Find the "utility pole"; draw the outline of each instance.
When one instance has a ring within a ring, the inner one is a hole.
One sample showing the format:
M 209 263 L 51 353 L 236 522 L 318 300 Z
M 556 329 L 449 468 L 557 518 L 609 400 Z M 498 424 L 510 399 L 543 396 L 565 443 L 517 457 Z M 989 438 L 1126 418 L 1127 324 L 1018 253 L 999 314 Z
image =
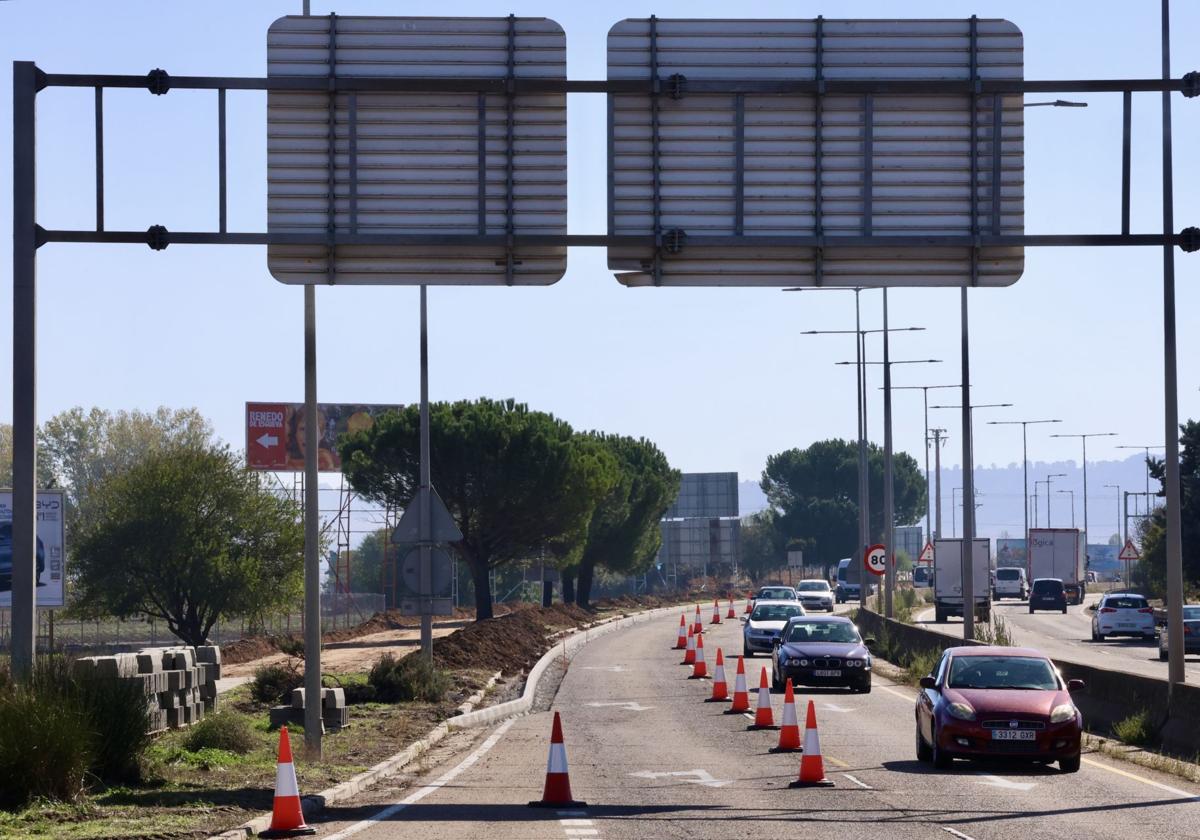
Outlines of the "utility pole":
M 1050 437 L 1069 438 L 1079 438 L 1082 442 L 1082 455 L 1083 461 L 1082 465 L 1083 485 L 1083 542 L 1085 549 L 1085 559 L 1091 560 L 1087 555 L 1087 548 L 1089 535 L 1088 528 L 1088 494 L 1086 445 L 1088 437 L 1107 436 L 1116 436 L 1116 432 L 1105 432 L 1103 433 L 1071 434 L 1055 434 Z M 1073 501 L 1072 503 L 1072 515 L 1074 514 Z
M 934 428 L 928 430 L 933 437 L 934 454 L 935 458 L 934 491 L 936 500 L 933 539 L 940 539 L 942 531 L 942 510 L 940 450 L 946 439 L 946 428 Z

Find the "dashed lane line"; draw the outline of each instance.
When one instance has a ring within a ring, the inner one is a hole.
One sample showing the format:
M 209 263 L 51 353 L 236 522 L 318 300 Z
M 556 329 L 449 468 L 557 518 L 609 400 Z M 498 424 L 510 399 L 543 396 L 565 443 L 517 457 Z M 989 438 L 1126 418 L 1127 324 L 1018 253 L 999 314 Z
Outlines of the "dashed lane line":
M 950 834 L 962 840 L 975 840 L 972 837 L 952 828 L 942 826 L 941 829 L 945 832 Z
M 845 773 L 841 773 L 844 777 L 861 788 L 867 790 L 873 790 L 873 788 L 861 781 L 851 774 Z
M 1200 796 L 1178 789 L 1133 773 L 1128 772 L 1088 758 L 1081 758 L 1083 763 L 1124 777 L 1161 790 L 1178 797 L 1195 801 L 1200 801 Z

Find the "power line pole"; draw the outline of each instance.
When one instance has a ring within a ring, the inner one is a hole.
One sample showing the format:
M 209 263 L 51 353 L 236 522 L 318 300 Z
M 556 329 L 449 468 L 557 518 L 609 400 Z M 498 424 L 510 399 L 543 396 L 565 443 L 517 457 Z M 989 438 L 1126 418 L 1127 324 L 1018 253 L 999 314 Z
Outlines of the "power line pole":
M 934 454 L 935 458 L 934 487 L 934 494 L 936 499 L 934 524 L 935 528 L 932 538 L 937 539 L 941 537 L 942 527 L 941 465 L 940 452 L 942 446 L 946 439 L 946 428 L 934 428 L 928 430 L 933 437 Z

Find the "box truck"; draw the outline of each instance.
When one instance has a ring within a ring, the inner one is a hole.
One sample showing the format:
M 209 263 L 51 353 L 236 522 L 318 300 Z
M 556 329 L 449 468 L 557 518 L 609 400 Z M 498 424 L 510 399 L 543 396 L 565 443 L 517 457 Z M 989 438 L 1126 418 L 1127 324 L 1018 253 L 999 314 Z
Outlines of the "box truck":
M 1080 530 L 1067 528 L 1030 529 L 1029 536 L 1028 577 L 1031 582 L 1040 578 L 1055 578 L 1062 580 L 1069 604 L 1082 604 L 1085 587 L 1085 548 Z
M 934 574 L 935 620 L 939 623 L 945 622 L 948 616 L 955 615 L 962 616 L 964 607 L 962 565 L 963 539 L 937 539 L 934 544 Z M 972 583 L 975 614 L 978 620 L 986 621 L 990 619 L 990 539 L 978 538 L 973 541 L 972 560 Z

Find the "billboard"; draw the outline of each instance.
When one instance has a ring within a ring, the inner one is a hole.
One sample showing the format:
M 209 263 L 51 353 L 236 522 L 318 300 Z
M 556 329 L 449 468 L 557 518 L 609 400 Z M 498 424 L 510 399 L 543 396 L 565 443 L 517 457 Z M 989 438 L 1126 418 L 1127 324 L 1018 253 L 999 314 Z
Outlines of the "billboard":
M 740 554 L 740 519 L 689 519 L 660 522 L 662 541 L 656 563 L 680 574 L 715 574 L 721 566 L 736 567 Z
M 1104 574 L 1110 574 L 1124 569 L 1124 562 L 1118 559 L 1121 550 L 1121 546 L 1106 544 L 1087 544 L 1087 570 Z
M 985 82 L 1023 79 L 1023 36 L 1016 24 L 1003 20 L 639 19 L 616 22 L 607 36 L 609 81 L 663 80 L 666 96 L 640 92 L 610 94 L 609 234 L 657 237 L 653 244 L 619 244 L 608 248 L 608 266 L 626 286 L 1005 286 L 1015 282 L 1023 272 L 1024 248 L 996 244 L 978 248 L 975 277 L 970 245 L 937 242 L 939 237 L 1024 234 L 1023 97 L 1020 93 L 968 95 L 966 83 L 952 93 L 947 88 L 975 77 Z
M 304 441 L 307 420 L 304 403 L 282 403 L 246 402 L 246 448 L 248 469 L 273 471 L 303 471 L 305 458 Z M 340 472 L 341 460 L 335 444 L 341 434 L 369 429 L 383 413 L 402 410 L 404 405 L 374 404 L 336 404 L 320 403 L 318 407 L 318 471 Z
M 739 517 L 738 488 L 738 474 L 734 472 L 708 473 L 682 473 L 679 493 L 676 500 L 664 515 L 663 519 L 712 518 Z
M 65 536 L 64 532 L 65 512 L 63 491 L 55 490 L 37 492 L 37 588 L 35 598 L 38 607 L 62 607 L 64 603 L 65 559 Z M 13 558 L 12 535 L 13 503 L 12 490 L 0 490 L 0 608 L 10 608 L 12 604 L 12 578 Z
M 1027 558 L 1026 543 L 1024 539 L 1004 538 L 997 538 L 995 542 L 996 548 L 996 567 L 1018 567 L 1027 568 Z

